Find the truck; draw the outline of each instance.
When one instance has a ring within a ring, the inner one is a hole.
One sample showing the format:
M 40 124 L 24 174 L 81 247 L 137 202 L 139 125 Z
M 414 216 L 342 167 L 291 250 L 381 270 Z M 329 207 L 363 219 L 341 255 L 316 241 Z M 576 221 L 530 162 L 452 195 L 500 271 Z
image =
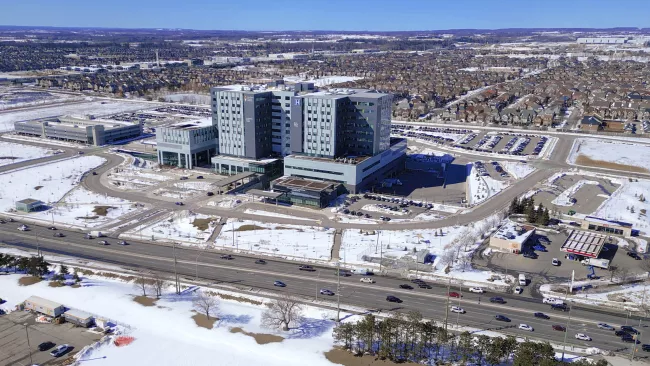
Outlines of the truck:
M 370 275 L 374 274 L 372 270 L 369 268 L 356 268 L 351 270 L 352 273 L 360 275 Z
M 96 237 L 97 238 L 106 236 L 100 231 L 93 230 L 95 231 L 91 231 L 88 233 L 92 236 Z
M 596 267 L 603 268 L 601 269 L 606 269 L 609 267 L 610 261 L 606 259 L 588 258 L 585 259 L 580 262 L 584 266 L 590 265 Z
M 519 284 L 522 286 L 526 286 L 527 284 L 527 280 L 525 274 L 519 274 Z

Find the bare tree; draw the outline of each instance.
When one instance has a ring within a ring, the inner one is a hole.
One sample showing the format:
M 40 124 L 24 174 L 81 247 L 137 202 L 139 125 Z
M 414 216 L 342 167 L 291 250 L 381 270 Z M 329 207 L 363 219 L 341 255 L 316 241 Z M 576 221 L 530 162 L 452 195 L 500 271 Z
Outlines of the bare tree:
M 193 306 L 195 310 L 204 314 L 209 320 L 211 314 L 215 315 L 216 311 L 218 310 L 219 304 L 219 300 L 215 297 L 209 295 L 199 291 L 193 301 Z
M 134 287 L 143 294 L 141 295 L 143 296 L 147 296 L 147 290 L 149 289 L 150 285 L 150 281 L 146 278 L 145 277 L 143 273 L 141 273 L 138 278 L 134 281 Z
M 446 250 L 442 256 L 440 261 L 443 266 L 452 266 L 456 255 L 454 250 L 450 250 Z
M 610 273 L 610 282 L 614 282 L 614 280 L 615 276 L 618 280 L 618 282 L 624 282 L 628 279 L 629 275 L 629 269 L 619 266 L 611 266 L 609 267 Z
M 645 258 L 640 264 L 639 266 L 642 270 L 647 272 L 647 275 L 649 279 L 650 277 L 650 258 Z
M 472 260 L 470 255 L 463 255 L 459 257 L 459 261 L 462 272 L 466 272 L 465 271 L 471 264 L 471 262 Z
M 152 287 L 154 291 L 157 298 L 159 298 L 162 296 L 162 292 L 163 290 L 168 284 L 167 280 L 160 274 L 160 273 L 156 272 L 153 274 L 152 283 Z
M 299 304 L 297 300 L 288 294 L 284 293 L 280 299 L 275 299 L 270 302 L 267 309 L 261 314 L 261 321 L 263 326 L 271 328 L 280 328 L 285 331 L 289 330 L 290 326 L 294 325 L 302 319 L 303 308 L 301 304 Z

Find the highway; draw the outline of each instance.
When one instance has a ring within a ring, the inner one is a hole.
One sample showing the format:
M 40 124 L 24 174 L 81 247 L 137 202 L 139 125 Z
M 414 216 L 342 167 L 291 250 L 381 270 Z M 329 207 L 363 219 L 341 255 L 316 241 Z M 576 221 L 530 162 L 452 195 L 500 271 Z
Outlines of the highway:
M 337 292 L 335 267 L 317 266 L 315 272 L 299 271 L 298 264 L 279 260 L 268 260 L 266 265 L 254 264 L 256 258 L 238 255 L 232 260 L 220 259 L 220 252 L 176 247 L 177 269 L 184 278 L 193 279 L 198 274 L 199 278 L 217 284 L 226 284 L 244 289 L 255 288 L 273 292 L 285 291 L 308 298 L 316 298 L 318 289 L 325 288 Z M 60 230 L 67 236 L 63 238 L 52 237 L 54 232 L 44 227 L 30 225 L 31 231 L 23 232 L 17 230 L 19 222 L 0 224 L 1 244 L 11 247 L 30 249 L 40 248 L 43 252 L 70 256 L 132 268 L 173 273 L 173 248 L 169 246 L 129 240 L 130 245 L 120 246 L 117 238 L 105 238 L 111 245 L 100 245 L 97 239 L 84 239 L 84 233 Z M 568 314 L 551 310 L 549 305 L 542 304 L 539 300 L 507 294 L 476 294 L 467 292 L 467 288 L 451 288 L 456 292 L 462 292 L 462 299 L 450 298 L 450 305 L 456 305 L 466 309 L 466 314 L 449 314 L 449 327 L 456 324 L 484 330 L 493 330 L 524 337 L 539 338 L 561 343 L 565 333 L 551 329 L 554 324 L 566 325 Z M 375 276 L 376 284 L 359 283 L 360 276 L 341 277 L 341 303 L 379 311 L 398 310 L 405 311 L 418 310 L 427 318 L 433 319 L 440 324 L 444 321 L 447 299 L 447 286 L 432 284 L 433 289 L 400 289 L 398 285 L 408 283 L 403 279 Z M 624 314 L 576 306 L 571 312 L 572 319 L 567 339 L 568 343 L 575 346 L 593 346 L 609 350 L 624 351 L 628 346 L 610 332 L 596 328 L 597 322 L 606 322 L 617 327 L 628 323 Z M 577 341 L 573 335 L 579 332 L 585 333 L 594 338 L 592 342 Z M 502 305 L 489 303 L 489 296 L 502 296 L 508 302 Z M 521 322 L 535 327 L 534 333 L 516 329 Z M 550 321 L 532 317 L 534 311 L 541 311 L 550 316 Z M 400 304 L 386 302 L 386 295 L 395 295 L 404 301 Z M 511 318 L 511 323 L 500 322 L 493 319 L 497 313 Z M 272 286 L 275 279 L 288 284 L 285 289 Z M 629 321 L 630 325 L 638 324 L 638 318 L 632 317 Z M 328 297 L 334 304 L 337 297 Z

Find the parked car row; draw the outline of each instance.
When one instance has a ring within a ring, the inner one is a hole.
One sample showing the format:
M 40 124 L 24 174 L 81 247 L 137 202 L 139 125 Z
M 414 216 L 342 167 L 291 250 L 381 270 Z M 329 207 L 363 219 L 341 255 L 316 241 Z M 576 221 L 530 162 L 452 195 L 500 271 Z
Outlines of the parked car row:
M 474 167 L 475 167 L 479 175 L 484 176 L 489 176 L 489 174 L 486 168 L 482 162 L 478 161 L 474 163 Z
M 478 134 L 472 133 L 469 134 L 457 142 L 458 144 L 465 145 L 467 144 L 474 139 L 477 135 Z
M 528 137 L 518 137 L 517 140 L 516 144 L 508 151 L 510 154 L 517 155 L 522 155 L 523 152 L 530 142 L 530 138 Z
M 506 144 L 503 148 L 498 151 L 498 153 L 508 153 L 514 145 L 518 140 L 520 138 L 516 137 L 512 137 Z

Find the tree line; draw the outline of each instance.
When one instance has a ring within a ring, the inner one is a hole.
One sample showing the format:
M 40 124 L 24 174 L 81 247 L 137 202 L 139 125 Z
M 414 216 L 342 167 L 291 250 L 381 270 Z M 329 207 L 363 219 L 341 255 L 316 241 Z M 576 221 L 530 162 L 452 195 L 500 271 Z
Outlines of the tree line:
M 4 254 L 0 253 L 0 268 L 3 268 L 5 273 L 8 273 L 12 268 L 14 273 L 19 271 L 24 272 L 30 275 L 38 277 L 43 276 L 49 272 L 48 266 L 51 264 L 46 262 L 42 256 L 35 256 L 27 257 L 15 256 L 8 254 Z
M 524 214 L 526 218 L 529 223 L 543 225 L 545 226 L 549 224 L 550 220 L 550 214 L 548 208 L 544 207 L 540 202 L 536 209 L 533 197 L 525 197 L 521 199 L 514 198 L 510 205 L 509 210 L 509 214 Z
M 356 323 L 350 322 L 340 323 L 334 328 L 333 335 L 335 342 L 356 355 L 372 355 L 383 360 L 387 359 L 397 363 L 414 362 L 429 365 L 494 365 L 511 364 L 515 366 L 528 366 L 532 365 L 547 366 L 569 365 L 565 362 L 556 361 L 554 348 L 547 342 L 517 341 L 514 336 L 500 337 L 490 337 L 486 335 L 474 335 L 467 331 L 458 334 L 454 333 L 432 320 L 424 320 L 422 314 L 416 311 L 411 311 L 405 314 L 397 312 L 386 318 L 379 318 L 369 313 Z M 607 361 L 603 360 L 593 363 L 583 360 L 571 362 L 571 365 L 584 366 L 608 366 Z

